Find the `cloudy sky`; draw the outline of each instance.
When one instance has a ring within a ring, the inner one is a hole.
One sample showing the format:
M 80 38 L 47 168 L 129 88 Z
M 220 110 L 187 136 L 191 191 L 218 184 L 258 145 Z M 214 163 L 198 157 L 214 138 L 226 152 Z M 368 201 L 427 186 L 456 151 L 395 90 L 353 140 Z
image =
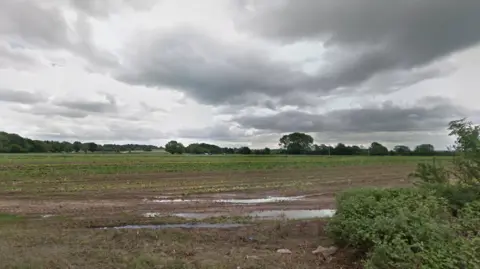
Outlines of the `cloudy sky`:
M 37 139 L 74 140 L 123 143 L 134 142 L 161 145 L 173 138 L 188 144 L 194 141 L 214 142 L 224 145 L 276 146 L 281 134 L 297 131 L 310 133 L 317 143 L 368 144 L 375 140 L 391 147 L 397 144 L 415 145 L 428 142 L 440 149 L 451 143 L 445 130 L 448 121 L 465 117 L 479 123 L 480 77 L 480 1 L 470 0 L 354 0 L 281 0 L 275 1 L 241 0 L 1 0 L 0 8 L 0 129 Z

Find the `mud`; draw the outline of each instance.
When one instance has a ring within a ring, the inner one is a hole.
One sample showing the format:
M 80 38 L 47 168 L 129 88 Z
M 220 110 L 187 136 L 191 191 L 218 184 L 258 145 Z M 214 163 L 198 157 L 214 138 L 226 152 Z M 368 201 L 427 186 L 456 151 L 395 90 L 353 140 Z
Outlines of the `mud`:
M 113 227 L 104 227 L 100 229 L 170 229 L 174 228 L 191 229 L 224 229 L 237 228 L 247 226 L 246 224 L 234 224 L 220 223 L 216 224 L 206 223 L 186 223 L 182 224 L 172 224 L 150 225 L 129 225 Z

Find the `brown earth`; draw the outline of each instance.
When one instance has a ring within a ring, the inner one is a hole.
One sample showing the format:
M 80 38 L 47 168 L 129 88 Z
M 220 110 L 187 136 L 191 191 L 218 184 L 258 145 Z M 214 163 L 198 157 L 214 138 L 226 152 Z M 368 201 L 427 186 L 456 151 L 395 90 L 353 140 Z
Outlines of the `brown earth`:
M 32 180 L 17 184 L 17 191 L 0 191 L 0 211 L 23 216 L 21 220 L 0 222 L 0 268 L 134 268 L 138 269 L 155 268 L 273 268 L 321 268 L 325 269 L 342 268 L 360 268 L 358 257 L 348 249 L 341 249 L 327 260 L 311 253 L 320 245 L 329 247 L 332 243 L 324 232 L 325 220 L 292 221 L 276 220 L 252 222 L 241 218 L 210 218 L 208 222 L 247 222 L 250 226 L 227 229 L 190 229 L 140 230 L 92 229 L 99 227 L 135 224 L 181 223 L 191 221 L 180 218 L 146 218 L 141 215 L 147 212 L 169 213 L 174 212 L 221 212 L 234 215 L 255 210 L 282 209 L 318 209 L 335 208 L 335 195 L 343 190 L 356 187 L 369 186 L 388 187 L 409 185 L 408 175 L 415 167 L 411 165 L 401 165 L 375 166 L 328 167 L 302 170 L 288 170 L 233 172 L 156 173 L 125 175 L 99 175 L 61 180 L 51 179 Z M 295 201 L 244 205 L 213 203 L 208 200 L 217 199 L 264 198 L 268 196 L 294 196 L 305 195 L 306 199 Z M 170 203 L 159 203 L 151 201 L 162 197 L 192 199 L 200 199 L 202 202 Z M 285 248 L 291 250 L 293 254 L 281 254 L 276 251 Z M 41 215 L 55 215 L 45 219 Z
M 64 183 L 31 183 L 24 187 L 25 191 L 10 193 L 1 193 L 0 204 L 0 212 L 7 212 L 19 214 L 77 214 L 98 215 L 126 212 L 168 212 L 183 211 L 202 212 L 277 209 L 311 209 L 334 208 L 335 194 L 340 191 L 355 187 L 370 186 L 385 187 L 410 185 L 407 174 L 414 168 L 410 165 L 390 166 L 333 167 L 312 169 L 305 171 L 252 171 L 239 173 L 219 172 L 167 173 L 127 175 L 102 175 L 92 176 L 82 179 L 74 179 Z M 304 200 L 253 205 L 239 205 L 212 203 L 207 200 L 223 199 L 263 198 L 269 196 L 297 196 L 306 195 Z M 92 185 L 102 185 L 107 183 L 112 184 L 110 188 L 99 191 L 81 190 L 68 192 L 64 191 L 48 191 L 48 186 L 57 186 L 63 184 L 67 186 Z M 175 203 L 156 203 L 151 201 L 160 196 L 172 199 L 201 199 L 205 202 Z M 216 187 L 222 192 L 212 192 Z M 239 191 L 234 190 L 239 187 L 244 187 Z

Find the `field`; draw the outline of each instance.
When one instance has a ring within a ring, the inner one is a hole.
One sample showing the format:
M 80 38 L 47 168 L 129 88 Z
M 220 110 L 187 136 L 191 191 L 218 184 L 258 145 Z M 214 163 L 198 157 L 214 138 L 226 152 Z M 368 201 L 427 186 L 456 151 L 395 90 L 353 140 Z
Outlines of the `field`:
M 409 185 L 408 175 L 418 162 L 429 161 L 432 157 L 366 157 L 280 156 L 170 156 L 151 154 L 70 154 L 64 155 L 30 154 L 26 155 L 0 155 L 0 268 L 358 268 L 348 250 L 340 250 L 328 262 L 310 252 L 320 245 L 327 246 L 331 244 L 324 234 L 323 227 L 328 219 L 323 218 L 286 220 L 274 215 L 280 210 L 294 214 L 306 211 L 288 211 L 311 209 L 335 209 L 335 194 L 345 189 L 363 186 L 379 186 L 384 187 Z M 220 228 L 119 229 L 109 229 L 117 226 L 139 224 L 187 224 L 216 224 Z M 293 254 L 281 254 L 276 251 L 285 248 L 291 250 Z M 263 212 L 274 214 L 267 218 L 254 217 Z M 227 228 L 221 226 L 232 223 L 245 225 Z

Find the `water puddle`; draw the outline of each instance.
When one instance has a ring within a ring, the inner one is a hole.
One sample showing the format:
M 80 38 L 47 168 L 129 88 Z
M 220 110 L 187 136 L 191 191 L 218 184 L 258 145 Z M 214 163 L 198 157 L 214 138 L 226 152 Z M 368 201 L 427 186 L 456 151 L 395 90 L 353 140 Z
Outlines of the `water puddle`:
M 251 204 L 272 203 L 277 202 L 296 201 L 305 199 L 305 196 L 301 196 L 285 197 L 281 196 L 277 197 L 273 196 L 267 196 L 269 197 L 262 198 L 240 199 L 157 199 L 161 197 L 155 197 L 158 198 L 150 201 L 156 203 L 187 203 L 208 202 L 221 203 L 242 204 Z
M 276 210 L 256 211 L 248 213 L 248 216 L 252 217 L 256 217 L 266 219 L 299 219 L 320 218 L 324 218 L 333 217 L 336 211 L 332 209 L 324 209 L 320 210 Z
M 153 199 L 155 200 L 151 200 L 151 202 L 156 203 L 189 203 L 198 202 L 202 202 L 202 200 L 196 199 Z
M 322 218 L 326 218 L 333 217 L 336 211 L 332 209 L 323 209 L 321 210 L 274 210 L 256 211 L 250 212 L 243 214 L 235 215 L 241 217 L 249 217 L 265 219 L 299 219 Z M 158 213 L 153 212 L 149 213 L 144 213 L 143 216 L 146 217 L 177 217 L 189 219 L 195 219 L 199 220 L 214 217 L 232 217 L 234 216 L 227 213 L 215 212 L 192 212 L 170 213 Z
M 305 199 L 305 196 L 284 197 L 276 197 L 271 196 L 264 198 L 244 199 L 229 199 L 213 200 L 213 202 L 218 203 L 223 203 L 242 204 L 251 204 L 270 203 L 277 202 L 292 201 L 296 201 Z
M 186 223 L 182 224 L 172 224 L 150 225 L 129 225 L 114 227 L 105 227 L 100 229 L 162 229 L 179 228 L 190 229 L 194 228 L 205 229 L 218 229 L 237 228 L 247 226 L 246 224 L 232 224 L 220 223 L 216 224 L 204 223 Z

